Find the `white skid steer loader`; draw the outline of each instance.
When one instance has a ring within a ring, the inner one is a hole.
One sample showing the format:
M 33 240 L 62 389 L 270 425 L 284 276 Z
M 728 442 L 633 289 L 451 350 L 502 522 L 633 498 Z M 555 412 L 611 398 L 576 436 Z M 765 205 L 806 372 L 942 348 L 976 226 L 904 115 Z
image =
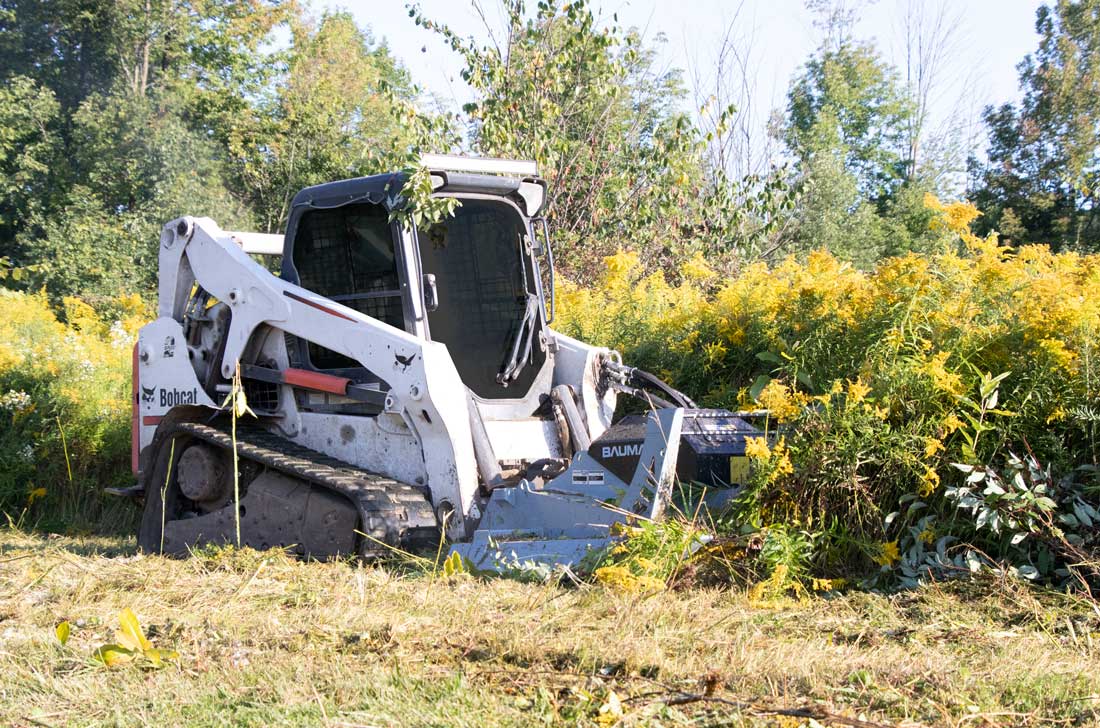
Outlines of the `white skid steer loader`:
M 304 189 L 294 198 L 285 236 L 225 232 L 208 218 L 183 217 L 166 224 L 160 238 L 158 318 L 141 330 L 134 354 L 133 467 L 139 483 L 127 492 L 145 502 L 138 543 L 144 550 L 182 555 L 198 544 L 236 542 L 259 548 L 283 548 L 308 557 L 377 556 L 391 549 L 436 548 L 441 538 L 479 569 L 502 569 L 513 563 L 575 564 L 591 549 L 607 545 L 614 524 L 662 517 L 677 479 L 717 487 L 736 486 L 745 474 L 744 437 L 760 433 L 731 411 L 698 409 L 690 399 L 645 372 L 625 366 L 616 351 L 591 346 L 553 331 L 553 264 L 546 224 L 539 216 L 547 187 L 530 162 L 434 156 L 426 159 L 436 195 L 458 198 L 455 215 L 418 231 L 390 217 L 403 203 L 401 173 L 334 182 Z M 224 403 L 238 376 L 254 416 L 234 421 Z M 619 393 L 641 398 L 644 412 L 612 422 Z M 258 255 L 282 255 L 279 276 L 258 262 Z

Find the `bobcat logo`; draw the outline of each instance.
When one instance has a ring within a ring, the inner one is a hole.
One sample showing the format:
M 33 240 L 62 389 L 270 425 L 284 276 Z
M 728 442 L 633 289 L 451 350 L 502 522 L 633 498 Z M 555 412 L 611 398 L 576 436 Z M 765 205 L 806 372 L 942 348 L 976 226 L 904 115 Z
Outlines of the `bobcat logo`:
M 142 401 L 147 403 L 151 403 L 155 401 L 156 387 L 146 387 L 142 386 Z

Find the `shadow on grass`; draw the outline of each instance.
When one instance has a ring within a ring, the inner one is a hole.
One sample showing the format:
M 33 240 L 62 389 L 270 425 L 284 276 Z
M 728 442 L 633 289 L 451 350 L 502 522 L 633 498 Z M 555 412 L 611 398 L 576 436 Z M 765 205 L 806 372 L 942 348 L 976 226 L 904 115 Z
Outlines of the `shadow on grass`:
M 12 527 L 0 528 L 0 563 L 6 558 L 43 554 L 60 551 L 83 557 L 93 557 L 98 556 L 110 558 L 132 556 L 138 553 L 136 539 L 132 536 L 118 534 L 76 533 L 65 535 L 42 530 Z
M 140 506 L 129 500 L 96 494 L 79 497 L 62 497 L 58 503 L 47 502 L 40 507 L 31 507 L 15 514 L 0 512 L 0 557 L 16 551 L 34 553 L 61 550 L 80 556 L 104 556 L 108 557 L 131 556 L 138 552 L 135 536 L 141 513 Z

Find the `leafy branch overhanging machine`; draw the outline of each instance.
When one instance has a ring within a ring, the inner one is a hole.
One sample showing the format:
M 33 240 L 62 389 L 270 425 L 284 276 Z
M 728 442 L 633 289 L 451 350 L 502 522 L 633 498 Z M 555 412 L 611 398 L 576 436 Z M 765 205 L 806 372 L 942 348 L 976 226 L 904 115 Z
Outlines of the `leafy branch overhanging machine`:
M 755 430 L 729 411 L 700 409 L 687 397 L 646 372 L 624 365 L 618 352 L 580 342 L 553 330 L 553 260 L 543 210 L 547 187 L 530 162 L 425 156 L 435 196 L 457 198 L 453 216 L 416 230 L 401 215 L 404 174 L 387 174 L 317 185 L 296 194 L 284 236 L 225 232 L 212 219 L 183 217 L 165 224 L 160 238 L 158 318 L 141 330 L 134 354 L 133 466 L 139 482 L 131 492 L 145 500 L 138 543 L 148 551 L 182 554 L 203 543 L 242 543 L 258 548 L 282 547 L 314 559 L 438 546 L 442 528 L 448 545 L 479 568 L 502 569 L 517 564 L 575 564 L 591 549 L 607 545 L 615 524 L 663 517 L 677 479 L 717 487 L 736 485 L 745 472 L 744 437 Z M 232 421 L 223 404 L 238 378 L 254 416 Z M 614 419 L 617 399 L 623 394 L 641 399 L 644 413 Z M 264 256 L 282 256 L 278 276 L 261 262 Z

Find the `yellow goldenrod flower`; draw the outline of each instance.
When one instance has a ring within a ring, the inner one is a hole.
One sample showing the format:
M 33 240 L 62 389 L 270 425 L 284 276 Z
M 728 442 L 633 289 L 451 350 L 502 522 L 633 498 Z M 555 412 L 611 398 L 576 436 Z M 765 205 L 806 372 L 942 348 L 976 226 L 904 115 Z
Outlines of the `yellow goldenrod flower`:
M 950 434 L 961 428 L 964 424 L 963 422 L 956 414 L 952 413 L 943 420 L 942 425 L 945 431 L 945 434 Z
M 777 456 L 773 472 L 769 478 L 772 483 L 783 476 L 792 474 L 794 470 L 793 465 L 788 452 L 784 450 L 777 452 Z
M 770 415 L 778 421 L 783 422 L 793 420 L 801 412 L 806 400 L 803 396 L 796 392 L 792 391 L 789 387 L 778 380 L 771 380 L 763 389 L 757 399 L 762 406 L 769 411 Z
M 620 250 L 618 253 L 604 258 L 605 265 L 608 272 L 609 276 L 619 276 L 624 277 L 640 267 L 640 258 L 637 253 L 633 252 Z
M 923 206 L 940 214 L 930 222 L 930 229 L 938 231 L 945 231 L 961 235 L 969 235 L 969 225 L 981 214 L 975 206 L 966 202 L 955 202 L 944 204 L 933 193 L 925 193 Z
M 1038 342 L 1040 346 L 1057 366 L 1064 370 L 1072 370 L 1077 354 L 1067 349 L 1063 341 L 1053 338 L 1044 338 Z
M 761 461 L 769 460 L 771 456 L 771 451 L 767 444 L 765 437 L 745 437 L 745 454 L 751 459 Z
M 921 497 L 927 497 L 933 493 L 940 486 L 940 477 L 934 469 L 927 467 L 925 472 L 922 476 L 922 480 L 919 489 L 919 493 Z
M 626 593 L 652 594 L 664 589 L 665 585 L 662 580 L 650 575 L 635 575 L 629 568 L 619 565 L 612 565 L 598 568 L 594 573 L 597 582 L 611 589 Z
M 900 560 L 900 554 L 897 541 L 884 542 L 880 546 L 880 553 L 872 559 L 881 566 L 891 566 Z
M 847 584 L 847 580 L 843 578 L 812 578 L 811 585 L 812 590 L 821 592 L 828 591 L 832 591 L 844 588 Z
M 870 387 L 862 383 L 861 379 L 857 378 L 855 381 L 849 381 L 847 388 L 847 395 L 849 403 L 857 403 L 862 402 L 864 398 L 868 395 L 871 390 Z
M 963 394 L 964 388 L 961 377 L 956 373 L 947 370 L 945 365 L 951 354 L 949 351 L 941 351 L 936 354 L 923 365 L 922 371 L 930 378 L 935 389 L 956 396 Z
M 603 566 L 595 570 L 594 574 L 598 582 L 604 585 L 620 591 L 631 592 L 635 591 L 637 587 L 637 579 L 630 570 L 625 567 L 619 565 Z
M 685 278 L 696 281 L 706 281 L 712 278 L 716 275 L 714 271 L 706 262 L 705 258 L 702 254 L 697 252 L 694 256 L 682 265 L 681 270 Z
M 727 355 L 728 351 L 721 341 L 715 341 L 705 346 L 704 350 L 707 363 L 712 365 L 722 362 Z
M 775 468 L 769 479 L 773 483 L 783 476 L 792 474 L 794 470 L 793 465 L 788 454 L 785 453 L 777 460 Z
M 931 437 L 925 437 L 925 457 L 930 458 L 934 456 L 945 448 L 941 440 Z

